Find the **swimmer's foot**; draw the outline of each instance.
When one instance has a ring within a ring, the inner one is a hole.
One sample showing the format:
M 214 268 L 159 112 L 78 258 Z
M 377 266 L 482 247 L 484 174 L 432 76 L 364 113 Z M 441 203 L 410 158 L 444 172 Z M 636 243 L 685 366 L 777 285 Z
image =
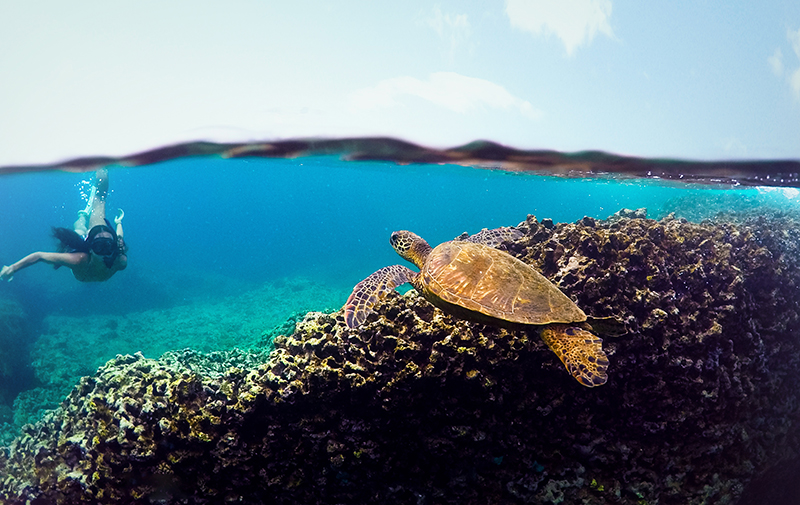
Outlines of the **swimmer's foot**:
M 10 282 L 13 278 L 13 272 L 10 266 L 3 266 L 0 270 L 0 280 L 5 280 Z

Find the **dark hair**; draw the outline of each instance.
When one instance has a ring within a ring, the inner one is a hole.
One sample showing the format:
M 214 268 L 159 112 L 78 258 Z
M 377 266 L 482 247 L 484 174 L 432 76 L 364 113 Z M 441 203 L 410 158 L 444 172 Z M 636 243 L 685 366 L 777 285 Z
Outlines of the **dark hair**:
M 80 234 L 71 229 L 56 227 L 52 227 L 52 236 L 58 240 L 57 248 L 58 252 L 90 252 L 89 246 Z

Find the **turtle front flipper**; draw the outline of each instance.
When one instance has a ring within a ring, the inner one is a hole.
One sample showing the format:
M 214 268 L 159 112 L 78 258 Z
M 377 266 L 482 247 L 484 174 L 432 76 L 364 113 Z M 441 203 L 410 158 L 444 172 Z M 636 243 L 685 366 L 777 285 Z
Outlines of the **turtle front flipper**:
M 377 302 L 398 286 L 410 282 L 417 274 L 405 266 L 399 265 L 392 265 L 380 269 L 361 281 L 355 286 L 344 307 L 345 322 L 349 328 L 355 328 L 363 324 Z
M 590 332 L 580 327 L 566 324 L 551 324 L 541 329 L 541 337 L 553 352 L 557 355 L 574 378 L 584 386 L 591 387 L 602 385 L 607 381 L 608 358 L 602 348 L 602 339 Z

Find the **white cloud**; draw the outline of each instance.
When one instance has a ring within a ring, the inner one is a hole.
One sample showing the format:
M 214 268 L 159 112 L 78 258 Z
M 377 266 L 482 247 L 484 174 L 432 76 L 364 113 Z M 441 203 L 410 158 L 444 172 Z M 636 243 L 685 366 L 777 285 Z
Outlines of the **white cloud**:
M 443 13 L 440 7 L 437 4 L 433 9 L 431 16 L 424 19 L 424 23 L 435 31 L 439 37 L 446 45 L 446 49 L 442 51 L 445 58 L 448 62 L 452 64 L 454 60 L 456 50 L 464 46 L 470 38 L 472 31 L 467 15 L 463 14 L 452 15 Z
M 735 137 L 730 137 L 722 141 L 722 146 L 725 152 L 729 154 L 734 154 L 742 157 L 748 155 L 748 150 L 746 145 L 742 141 Z
M 788 78 L 788 82 L 793 92 L 796 100 L 800 101 L 800 69 L 799 67 L 787 76 Z M 794 52 L 799 59 L 800 57 L 800 28 L 796 30 L 787 29 L 787 37 L 791 45 Z
M 800 27 L 797 31 L 788 30 L 787 36 L 797 57 L 800 58 Z
M 800 101 L 800 68 L 796 69 L 790 77 L 789 82 L 791 87 L 797 100 Z
M 495 83 L 482 79 L 469 77 L 451 72 L 437 72 L 432 74 L 426 82 L 413 77 L 405 76 L 387 79 L 380 82 L 375 86 L 357 90 L 350 95 L 351 103 L 358 108 L 367 109 L 387 108 L 401 105 L 396 99 L 403 96 L 415 96 L 432 103 L 458 113 L 465 114 L 473 110 L 485 107 L 496 109 L 511 109 L 530 119 L 539 119 L 544 114 L 528 102 L 511 94 L 503 87 Z
M 773 71 L 776 76 L 781 76 L 783 73 L 783 58 L 782 51 L 778 47 L 772 56 L 767 59 Z
M 564 44 L 567 52 L 570 56 L 581 45 L 590 43 L 598 31 L 610 37 L 614 36 L 609 21 L 612 10 L 612 0 L 506 0 L 506 13 L 512 26 L 539 35 L 543 32 L 556 34 Z

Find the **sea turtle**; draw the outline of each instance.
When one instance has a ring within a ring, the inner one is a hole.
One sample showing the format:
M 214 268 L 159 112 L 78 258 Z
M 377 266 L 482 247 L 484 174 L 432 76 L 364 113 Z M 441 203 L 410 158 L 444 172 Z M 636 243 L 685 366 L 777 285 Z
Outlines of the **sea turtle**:
M 486 230 L 473 236 L 443 243 L 434 248 L 418 235 L 406 230 L 393 232 L 390 241 L 398 255 L 418 266 L 420 273 L 401 265 L 387 266 L 375 272 L 355 286 L 344 307 L 345 320 L 348 327 L 355 328 L 363 323 L 379 299 L 398 286 L 409 283 L 431 303 L 446 312 L 469 320 L 509 327 L 535 327 L 546 344 L 559 357 L 573 377 L 584 386 L 591 387 L 605 384 L 608 359 L 602 348 L 602 340 L 590 331 L 587 315 L 569 298 L 546 278 L 529 265 L 494 247 L 505 238 L 521 235 L 517 229 L 505 228 L 496 230 Z

